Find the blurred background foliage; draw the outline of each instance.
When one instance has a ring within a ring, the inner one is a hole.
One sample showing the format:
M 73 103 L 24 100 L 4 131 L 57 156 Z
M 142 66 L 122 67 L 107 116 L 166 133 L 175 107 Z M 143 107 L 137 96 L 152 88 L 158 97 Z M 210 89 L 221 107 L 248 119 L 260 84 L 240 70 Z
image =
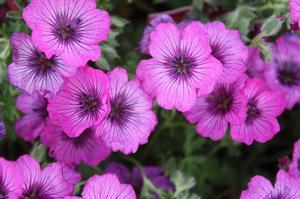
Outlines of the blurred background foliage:
M 141 147 L 137 153 L 126 157 L 119 153 L 114 153 L 111 157 L 96 168 L 92 168 L 82 165 L 78 168 L 85 179 L 96 173 L 101 173 L 110 160 L 125 164 L 129 167 L 145 165 L 162 165 L 176 186 L 176 191 L 172 193 L 160 193 L 162 198 L 196 199 L 200 198 L 238 198 L 241 190 L 245 189 L 247 183 L 251 176 L 260 174 L 273 180 L 279 166 L 279 159 L 286 156 L 291 156 L 293 144 L 300 135 L 300 108 L 296 107 L 291 111 L 287 111 L 280 116 L 281 132 L 272 140 L 265 144 L 255 144 L 248 146 L 231 141 L 228 135 L 223 140 L 216 142 L 198 136 L 193 126 L 187 123 L 180 113 L 173 111 L 165 111 L 155 105 L 155 110 L 159 118 L 159 123 L 156 129 L 152 134 L 147 144 Z M 204 22 L 216 20 L 223 20 L 229 28 L 239 29 L 246 45 L 255 46 L 259 48 L 263 57 L 267 60 L 271 58 L 268 42 L 272 42 L 279 35 L 290 30 L 289 25 L 288 0 L 139 0 L 97 0 L 98 6 L 109 11 L 112 17 L 110 40 L 102 45 L 103 58 L 91 65 L 107 71 L 116 66 L 124 66 L 129 72 L 131 77 L 134 76 L 136 67 L 139 61 L 145 57 L 139 53 L 139 41 L 151 14 L 176 9 L 189 11 L 183 14 L 178 10 L 174 12 L 176 20 L 185 19 L 197 19 Z M 37 142 L 31 143 L 23 141 L 14 134 L 14 122 L 21 116 L 15 107 L 15 99 L 19 91 L 11 86 L 7 80 L 6 69 L 11 62 L 11 49 L 9 43 L 9 38 L 12 33 L 20 31 L 30 33 L 21 17 L 23 8 L 28 2 L 24 0 L 0 0 L 0 104 L 3 108 L 3 116 L 7 129 L 7 135 L 0 143 L 0 155 L 12 160 L 25 153 L 32 153 L 40 162 L 45 163 L 52 161 L 48 158 L 46 149 Z M 156 192 L 155 187 L 145 179 L 144 187 L 141 198 L 149 198 L 148 192 Z

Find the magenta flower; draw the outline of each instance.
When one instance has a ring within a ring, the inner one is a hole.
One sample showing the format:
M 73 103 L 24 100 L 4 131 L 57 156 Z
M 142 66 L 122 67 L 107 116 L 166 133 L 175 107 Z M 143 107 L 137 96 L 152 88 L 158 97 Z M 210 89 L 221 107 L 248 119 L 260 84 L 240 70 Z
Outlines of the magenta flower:
M 142 38 L 140 42 L 140 51 L 144 54 L 149 54 L 149 47 L 151 39 L 151 34 L 159 24 L 164 23 L 171 23 L 175 24 L 175 23 L 171 16 L 170 16 L 166 14 L 160 14 L 151 20 L 149 24 L 144 30 L 144 32 Z
M 165 23 L 158 25 L 151 35 L 150 54 L 153 58 L 148 60 L 144 60 L 139 63 L 137 70 L 137 76 L 142 82 L 144 90 L 153 97 L 156 97 L 158 104 L 162 107 L 169 110 L 170 109 L 175 108 L 181 111 L 187 111 L 193 106 L 196 100 L 196 91 L 200 95 L 204 95 L 209 93 L 212 91 L 214 84 L 221 74 L 222 68 L 220 62 L 210 55 L 211 51 L 208 41 L 208 35 L 204 26 L 198 22 L 193 22 L 183 29 L 179 29 L 173 24 L 169 23 Z
M 121 164 L 112 162 L 105 169 L 105 173 L 109 173 L 114 174 L 118 177 L 119 181 L 124 184 L 132 184 L 133 187 L 138 194 L 142 189 L 143 187 L 143 181 L 140 169 L 136 167 L 135 166 L 131 172 L 128 168 Z M 158 166 L 145 166 L 144 169 L 145 174 L 150 181 L 158 188 L 163 189 L 168 191 L 172 191 L 174 190 L 174 186 L 170 181 L 168 177 L 164 175 L 164 172 L 162 167 Z M 153 193 L 153 198 L 157 198 L 158 197 L 154 194 Z
M 242 142 L 248 145 L 252 144 L 254 140 L 258 142 L 263 143 L 268 141 L 272 139 L 276 133 L 280 132 L 280 127 L 276 118 L 285 110 L 286 104 L 284 97 L 281 92 L 275 91 L 271 91 L 267 90 L 265 85 L 263 81 L 257 78 L 247 80 L 244 90 L 244 94 L 246 95 L 248 100 L 247 105 L 247 115 L 246 119 L 243 123 L 231 125 L 231 135 L 232 139 L 237 141 Z
M 110 83 L 110 103 L 111 105 L 110 112 L 104 122 L 97 126 L 97 133 L 107 144 L 114 152 L 119 150 L 126 154 L 132 153 L 136 152 L 140 144 L 144 144 L 147 143 L 149 135 L 154 129 L 157 123 L 157 119 L 155 114 L 152 109 L 152 100 L 142 89 L 138 80 L 134 80 L 128 81 L 127 71 L 119 67 L 108 74 L 108 78 Z
M 0 194 L 1 198 L 8 199 L 17 199 L 21 196 L 22 192 L 23 179 L 21 174 L 19 170 L 17 168 L 14 162 L 12 162 L 8 161 L 3 158 L 0 158 Z
M 193 123 L 197 123 L 197 132 L 204 137 L 208 137 L 215 141 L 219 140 L 224 137 L 229 124 L 240 124 L 244 122 L 246 118 L 247 106 L 247 98 L 243 92 L 243 89 L 248 76 L 244 75 L 238 81 L 231 83 L 227 84 L 221 83 L 216 84 L 213 91 L 208 95 L 202 97 L 198 97 L 194 106 L 188 111 L 184 113 L 185 116 L 189 122 Z
M 228 30 L 222 22 L 212 22 L 205 25 L 207 29 L 210 43 L 212 51 L 211 54 L 222 63 L 223 68 L 223 72 L 219 80 L 220 82 L 230 83 L 237 80 L 247 69 L 245 63 L 247 59 L 248 55 L 248 51 L 241 38 L 240 33 L 236 30 Z
M 8 75 L 10 80 L 13 85 L 31 94 L 38 92 L 43 95 L 49 96 L 54 95 L 58 92 L 63 82 L 63 78 L 72 75 L 76 69 L 65 65 L 63 61 L 59 57 L 55 55 L 48 58 L 31 42 L 31 38 L 25 33 L 14 33 L 10 40 L 13 47 L 13 63 L 9 65 L 8 70 Z
M 299 24 L 297 25 L 300 26 L 300 1 L 298 0 L 291 0 L 289 1 L 290 15 L 291 19 L 295 22 Z
M 93 69 L 89 67 L 82 67 L 75 75 L 69 78 L 65 79 L 62 90 L 58 95 L 51 99 L 49 99 L 48 111 L 50 116 L 50 118 L 54 118 L 61 122 L 62 128 L 67 135 L 71 137 L 76 137 L 80 135 L 84 130 L 95 125 L 100 124 L 107 115 L 109 111 L 109 105 L 108 80 L 106 75 L 102 71 Z
M 110 155 L 111 151 L 104 142 L 101 137 L 96 137 L 95 130 L 92 128 L 85 129 L 84 132 L 77 137 L 72 138 L 72 137 L 67 136 L 57 121 L 51 119 L 47 121 L 45 131 L 41 135 L 41 141 L 45 146 L 49 147 L 49 155 L 54 158 L 58 161 L 64 163 L 72 165 L 77 165 L 82 162 L 86 164 L 91 166 L 95 166 L 105 159 Z
M 247 75 L 252 78 L 254 77 L 258 77 L 262 79 L 264 78 L 264 70 L 268 67 L 267 65 L 262 59 L 260 55 L 259 49 L 255 48 L 248 48 L 248 54 L 249 54 L 248 58 L 246 62 L 247 71 L 246 72 Z
M 80 175 L 73 170 L 69 167 L 60 163 L 52 163 L 48 165 L 42 170 L 41 170 L 40 166 L 36 160 L 32 157 L 28 155 L 22 155 L 17 161 L 18 167 L 22 173 L 24 181 L 23 190 L 23 198 L 46 198 L 51 199 L 62 198 L 72 194 L 74 189 L 74 185 L 80 181 Z
M 300 179 L 300 139 L 295 143 L 293 153 L 293 159 L 290 165 L 289 166 L 289 174 L 292 176 Z
M 248 184 L 248 189 L 242 192 L 240 199 L 296 199 L 300 198 L 300 181 L 292 178 L 292 177 L 287 174 L 284 170 L 281 170 L 277 173 L 275 185 L 274 187 L 269 180 L 261 176 L 254 176 Z
M 27 24 L 32 30 L 32 38 L 34 43 L 46 54 L 48 58 L 54 55 L 59 55 L 66 64 L 72 66 L 84 66 L 90 60 L 97 61 L 101 55 L 98 43 L 107 40 L 110 26 L 110 18 L 107 12 L 96 8 L 96 0 L 58 0 L 54 1 L 48 0 L 32 0 L 30 4 L 24 9 L 23 17 Z
M 105 174 L 101 176 L 97 175 L 96 175 L 90 178 L 86 183 L 83 190 L 82 195 L 82 199 L 136 199 L 136 195 L 131 185 L 126 184 L 122 184 L 121 185 L 116 175 L 111 174 Z
M 295 104 L 300 100 L 300 68 L 299 47 L 297 43 L 293 42 L 289 39 L 287 39 L 288 35 L 283 36 L 277 39 L 276 43 L 273 47 L 273 59 L 270 64 L 270 66 L 265 72 L 265 79 L 267 84 L 270 89 L 275 90 L 281 91 L 285 96 L 287 103 L 287 108 L 292 109 Z
M 16 106 L 21 112 L 25 114 L 24 116 L 15 123 L 15 130 L 17 134 L 25 140 L 28 141 L 32 141 L 36 139 L 44 130 L 45 124 L 45 122 L 48 117 L 47 107 L 48 103 L 47 99 L 37 93 L 30 95 L 26 93 L 22 93 L 17 97 L 16 102 Z

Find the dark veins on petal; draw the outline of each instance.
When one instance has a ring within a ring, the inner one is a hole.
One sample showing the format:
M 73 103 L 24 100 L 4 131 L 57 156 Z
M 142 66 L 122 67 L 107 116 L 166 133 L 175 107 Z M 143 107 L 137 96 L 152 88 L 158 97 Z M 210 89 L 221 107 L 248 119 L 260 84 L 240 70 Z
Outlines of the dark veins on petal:
M 36 184 L 32 185 L 28 188 L 27 189 L 24 194 L 23 197 L 23 199 L 50 199 L 53 197 L 49 196 L 48 196 L 47 192 L 46 194 L 47 185 L 44 185 L 44 186 L 40 184 Z
M 120 125 L 122 125 L 126 123 L 134 113 L 133 112 L 133 108 L 131 102 L 130 104 L 127 96 L 126 93 L 120 93 L 120 94 L 114 97 L 114 99 L 111 99 L 111 110 L 109 116 L 110 120 L 119 124 Z
M 215 89 L 207 98 L 208 101 L 210 105 L 210 109 L 215 113 L 220 114 L 225 114 L 230 111 L 232 106 L 233 100 L 233 94 L 231 89 L 230 88 L 226 88 L 226 86 L 222 85 L 218 85 Z
M 297 167 L 300 172 L 300 158 L 298 158 L 297 161 Z
M 284 189 L 280 191 L 274 191 L 267 195 L 268 196 L 264 199 L 298 199 L 296 198 L 292 195 L 290 193 L 290 189 L 288 187 L 284 187 Z
M 55 56 L 49 59 L 45 56 L 45 54 L 36 50 L 35 49 L 34 54 L 29 61 L 30 63 L 27 65 L 31 65 L 33 70 L 35 71 L 35 74 L 36 76 L 45 75 L 54 71 L 55 71 L 58 66 L 57 62 L 57 58 Z
M 283 66 L 279 68 L 277 72 L 277 76 L 279 80 L 282 85 L 290 87 L 292 86 L 296 86 L 300 84 L 300 67 L 293 63 L 286 63 L 282 65 Z

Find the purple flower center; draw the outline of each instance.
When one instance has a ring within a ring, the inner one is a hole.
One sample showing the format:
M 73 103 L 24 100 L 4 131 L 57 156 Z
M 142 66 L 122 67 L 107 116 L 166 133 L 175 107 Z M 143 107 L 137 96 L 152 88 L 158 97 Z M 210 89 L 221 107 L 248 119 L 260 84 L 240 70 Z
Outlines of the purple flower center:
M 226 114 L 226 113 L 230 111 L 232 106 L 233 100 L 232 92 L 231 89 L 227 89 L 224 85 L 219 85 L 213 92 L 213 93 L 208 96 L 207 99 L 210 104 L 211 108 L 212 111 L 216 113 Z
M 224 57 L 223 53 L 222 55 L 222 50 L 221 50 L 222 48 L 215 44 L 212 44 L 212 51 L 211 53 L 213 57 L 214 57 L 222 63 L 223 63 Z
M 297 199 L 293 197 L 290 193 L 290 189 L 288 187 L 284 187 L 284 189 L 283 190 L 271 192 L 266 198 L 267 199 Z
M 35 54 L 32 58 L 32 59 L 29 64 L 32 65 L 33 68 L 36 72 L 36 74 L 44 74 L 49 72 L 53 70 L 57 67 L 57 64 L 56 57 L 53 57 L 50 59 L 47 58 L 44 53 L 40 52 L 36 50 L 35 53 Z
M 80 136 L 74 138 L 70 138 L 67 136 L 66 135 L 66 139 L 70 139 L 76 147 L 82 147 L 87 146 L 85 145 L 89 142 L 88 141 L 92 136 L 95 132 L 94 133 L 93 129 L 89 128 L 85 130 L 84 131 L 84 132 L 79 135 Z
M 81 110 L 85 113 L 95 113 L 101 105 L 99 99 L 93 95 L 88 94 L 84 93 L 81 94 L 79 101 L 80 101 L 79 104 Z
M 246 121 L 250 122 L 251 121 L 259 117 L 260 116 L 260 112 L 256 105 L 256 103 L 252 100 L 251 99 L 248 103 L 247 108 L 247 116 Z
M 24 199 L 41 199 L 52 198 L 50 197 L 45 193 L 47 188 L 47 185 L 43 184 L 45 185 L 39 184 L 35 184 L 31 185 L 29 188 L 28 187 L 25 191 L 23 195 Z
M 81 23 L 81 19 L 79 18 L 73 18 L 75 19 L 70 18 L 67 14 L 57 14 L 56 20 L 57 22 L 53 31 L 53 32 L 60 40 L 60 41 L 65 43 L 67 42 L 76 40 L 79 35 L 79 28 Z
M 127 121 L 129 120 L 131 115 L 134 114 L 132 110 L 132 104 L 128 103 L 131 100 L 128 100 L 127 95 L 123 93 L 118 94 L 115 98 L 111 100 L 111 110 L 109 116 L 109 117 L 112 122 L 116 122 L 120 124 L 122 124 Z
M 183 55 L 179 56 L 175 58 L 171 61 L 171 64 L 175 69 L 176 74 L 183 75 L 187 75 L 189 73 L 189 69 L 194 65 L 194 61 L 193 58 L 192 58 L 185 56 L 181 56 Z
M 282 85 L 290 87 L 292 86 L 296 86 L 300 84 L 300 69 L 296 67 L 294 67 L 294 64 L 285 64 L 283 67 L 279 68 L 277 75 L 277 76 L 279 80 Z

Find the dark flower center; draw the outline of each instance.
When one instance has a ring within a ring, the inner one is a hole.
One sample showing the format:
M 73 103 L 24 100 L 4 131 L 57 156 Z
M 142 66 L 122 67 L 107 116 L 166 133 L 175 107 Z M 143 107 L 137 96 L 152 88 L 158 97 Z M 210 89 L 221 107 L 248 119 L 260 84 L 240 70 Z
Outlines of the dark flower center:
M 247 109 L 247 116 L 246 120 L 249 121 L 250 121 L 259 117 L 260 116 L 260 112 L 256 105 L 256 103 L 250 100 L 250 102 L 248 102 Z
M 130 103 L 129 102 L 127 95 L 123 93 L 121 93 L 118 95 L 114 97 L 116 98 L 112 99 L 111 100 L 111 110 L 109 116 L 109 117 L 112 122 L 116 122 L 120 125 L 121 125 L 128 121 L 134 113 L 133 110 L 132 104 Z
M 224 55 L 222 55 L 222 48 L 219 47 L 219 45 L 213 45 L 212 47 L 212 51 L 211 53 L 213 57 L 214 57 L 222 63 L 223 63 L 224 57 Z
M 33 61 L 34 64 L 38 66 L 37 71 L 42 72 L 40 73 L 44 73 L 52 69 L 56 66 L 56 59 L 57 58 L 53 57 L 50 59 L 47 58 L 44 53 L 36 51 L 36 55 L 34 60 Z
M 230 111 L 232 106 L 233 100 L 233 98 L 231 90 L 226 88 L 224 85 L 219 85 L 213 92 L 213 93 L 209 95 L 207 99 L 209 102 L 211 106 L 211 108 L 214 112 L 219 113 L 225 114 Z
M 278 72 L 277 76 L 281 84 L 285 86 L 294 86 L 299 84 L 300 82 L 300 69 L 298 69 L 291 64 L 287 64 L 278 70 Z
M 300 172 L 300 157 L 297 161 L 297 167 Z
M 87 94 L 83 93 L 80 97 L 80 101 L 79 103 L 81 110 L 83 110 L 85 112 L 95 112 L 98 108 L 100 104 L 99 105 L 99 101 L 97 97 Z
M 66 39 L 70 37 L 74 34 L 75 30 L 69 25 L 68 26 L 62 27 L 61 26 L 60 33 L 61 37 L 64 39 Z
M 87 140 L 89 140 L 94 132 L 93 129 L 89 128 L 85 130 L 84 131 L 84 132 L 79 135 L 80 136 L 73 138 L 69 138 L 68 136 L 68 139 L 71 139 L 74 145 L 76 145 L 78 147 L 82 146 L 86 146 Z
M 188 57 L 182 56 L 180 56 L 176 58 L 172 61 L 172 66 L 174 67 L 177 74 L 184 75 L 188 74 L 189 70 L 193 65 L 193 59 L 192 59 Z
M 77 35 L 81 20 L 80 18 L 74 19 L 70 19 L 69 17 L 62 14 L 63 15 L 58 15 L 57 18 L 58 23 L 56 27 L 55 29 L 54 27 L 54 34 L 55 34 L 64 42 L 75 39 L 76 34 Z
M 272 192 L 269 194 L 268 195 L 266 198 L 267 199 L 297 199 L 293 197 L 290 193 L 290 188 L 286 187 L 285 186 L 283 190 L 280 190 L 280 192 L 276 191 Z

